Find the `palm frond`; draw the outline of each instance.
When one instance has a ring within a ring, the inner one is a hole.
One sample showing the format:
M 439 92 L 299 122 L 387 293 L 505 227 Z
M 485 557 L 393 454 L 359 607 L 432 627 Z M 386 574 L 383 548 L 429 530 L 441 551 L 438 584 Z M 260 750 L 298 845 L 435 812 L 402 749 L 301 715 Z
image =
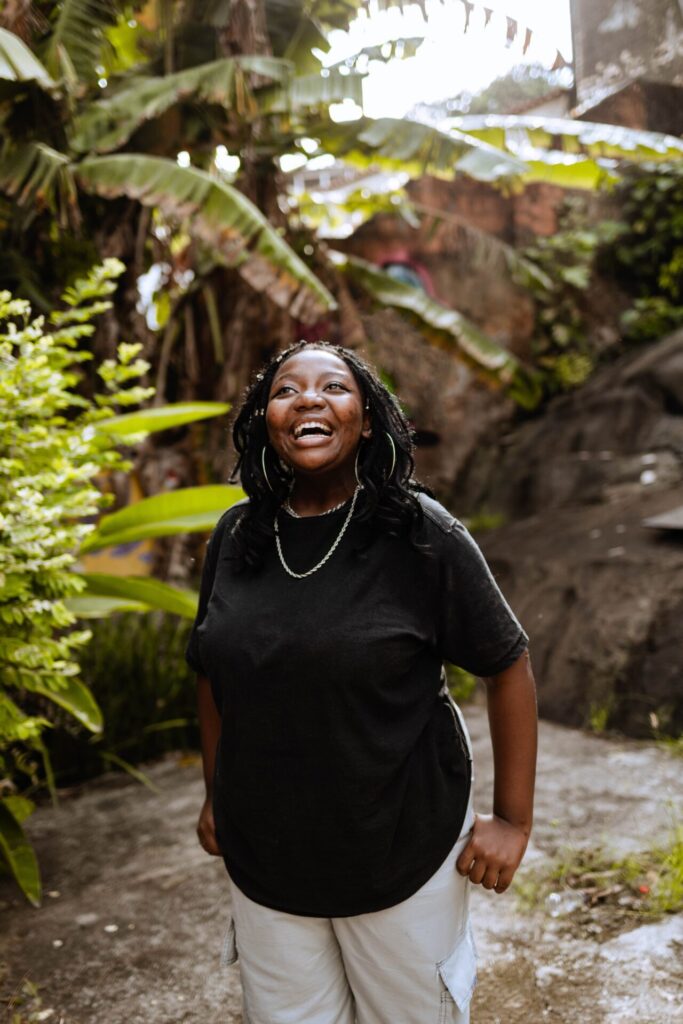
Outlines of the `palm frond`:
M 13 198 L 19 206 L 53 204 L 57 195 L 65 202 L 75 204 L 75 190 L 69 157 L 43 143 L 32 142 L 13 147 L 6 146 L 0 154 L 0 190 Z
M 98 77 L 97 67 L 100 63 L 105 42 L 105 28 L 116 22 L 117 12 L 114 0 L 63 0 L 56 7 L 56 19 L 42 50 L 42 57 L 49 72 L 56 78 L 62 76 L 65 63 L 64 54 L 80 80 L 91 81 Z
M 7 82 L 16 85 L 29 82 L 37 84 L 40 88 L 51 91 L 57 88 L 57 84 L 53 79 L 46 68 L 20 38 L 7 30 L 0 27 L 0 82 L 7 91 Z
M 91 104 L 76 121 L 73 143 L 75 149 L 81 152 L 110 152 L 122 146 L 143 123 L 158 117 L 174 105 L 185 100 L 202 101 L 232 108 L 238 95 L 243 96 L 246 88 L 245 73 L 254 73 L 277 82 L 285 82 L 291 76 L 291 65 L 285 61 L 269 57 L 252 56 L 218 60 L 165 76 L 129 79 L 123 87 L 111 97 Z M 235 89 L 240 77 L 243 88 Z
M 679 159 L 683 157 L 683 140 L 674 136 L 651 131 L 633 129 L 617 125 L 579 121 L 566 118 L 551 118 L 529 115 L 465 115 L 449 119 L 448 126 L 507 152 L 518 153 L 529 147 L 539 150 L 556 151 L 584 158 L 646 161 Z
M 304 322 L 313 322 L 336 305 L 332 295 L 267 220 L 254 204 L 237 190 L 204 172 L 193 168 L 182 168 L 169 160 L 137 154 L 87 158 L 75 168 L 78 180 L 84 189 L 108 197 L 127 196 L 147 206 L 157 206 L 167 217 L 187 221 L 191 231 L 210 245 L 225 265 L 236 267 L 247 282 L 258 291 L 263 291 L 276 303 Z
M 320 130 L 310 129 L 325 150 L 347 161 L 363 167 L 375 166 L 392 171 L 404 171 L 414 178 L 429 174 L 450 180 L 458 170 L 481 180 L 491 181 L 504 177 L 519 176 L 527 172 L 527 165 L 518 158 L 493 147 L 486 142 L 455 131 L 445 132 L 428 125 L 406 119 L 382 118 L 375 120 L 365 119 L 344 124 L 333 125 Z
M 469 364 L 500 382 L 506 384 L 510 383 L 519 364 L 515 356 L 487 335 L 460 313 L 443 305 L 422 290 L 397 279 L 374 265 L 357 257 L 335 253 L 335 263 L 349 278 L 363 289 L 378 304 L 398 309 L 411 315 L 426 332 L 428 339 L 442 347 L 457 349 Z
M 298 76 L 280 86 L 267 87 L 258 91 L 257 96 L 259 111 L 264 114 L 279 113 L 290 114 L 299 111 L 309 110 L 350 99 L 358 105 L 362 105 L 362 81 L 364 76 L 354 71 L 344 75 L 337 69 L 324 76 L 319 73 Z

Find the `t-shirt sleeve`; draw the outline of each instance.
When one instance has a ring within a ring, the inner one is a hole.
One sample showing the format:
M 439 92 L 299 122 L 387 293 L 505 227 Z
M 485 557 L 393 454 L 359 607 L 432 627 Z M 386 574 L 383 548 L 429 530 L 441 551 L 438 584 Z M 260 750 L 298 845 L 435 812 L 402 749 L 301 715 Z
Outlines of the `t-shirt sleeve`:
M 453 519 L 450 528 L 443 534 L 441 548 L 442 554 L 440 582 L 439 638 L 442 657 L 479 677 L 492 676 L 510 666 L 528 646 L 528 637 L 504 597 L 479 547 L 464 526 Z
M 214 582 L 217 557 L 216 546 L 217 548 L 216 531 L 215 529 L 207 542 L 201 578 L 197 611 L 185 650 L 185 660 L 192 669 L 199 674 L 206 675 L 206 671 L 202 663 L 198 641 L 198 629 L 205 617 Z

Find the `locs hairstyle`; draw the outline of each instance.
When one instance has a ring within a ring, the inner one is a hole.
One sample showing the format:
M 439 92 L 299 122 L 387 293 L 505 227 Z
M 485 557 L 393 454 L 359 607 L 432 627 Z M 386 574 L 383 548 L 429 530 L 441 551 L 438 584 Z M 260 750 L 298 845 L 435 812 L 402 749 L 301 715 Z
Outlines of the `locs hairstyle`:
M 274 376 L 284 362 L 305 348 L 317 348 L 334 353 L 349 367 L 359 387 L 364 406 L 369 409 L 372 428 L 371 438 L 361 440 L 357 466 L 364 497 L 357 519 L 390 534 L 408 534 L 413 540 L 422 518 L 422 509 L 415 494 L 426 489 L 413 479 L 413 439 L 411 429 L 399 404 L 369 365 L 353 351 L 322 341 L 300 341 L 281 352 L 267 363 L 248 388 L 233 427 L 233 443 L 238 456 L 230 480 L 239 480 L 250 500 L 233 531 L 234 554 L 240 569 L 256 569 L 260 565 L 263 552 L 274 536 L 273 523 L 275 512 L 288 495 L 292 479 L 291 471 L 281 461 L 269 442 L 265 419 L 265 412 Z M 391 442 L 395 449 L 395 462 Z

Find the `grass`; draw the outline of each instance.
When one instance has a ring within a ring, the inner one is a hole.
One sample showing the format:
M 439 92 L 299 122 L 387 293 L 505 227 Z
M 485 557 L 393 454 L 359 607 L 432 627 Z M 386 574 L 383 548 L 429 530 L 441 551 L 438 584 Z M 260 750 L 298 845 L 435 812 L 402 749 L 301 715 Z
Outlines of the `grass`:
M 515 881 L 515 891 L 519 905 L 524 909 L 533 910 L 546 905 L 550 894 L 556 892 L 574 892 L 581 897 L 583 910 L 589 912 L 603 907 L 609 908 L 620 917 L 635 917 L 651 918 L 683 910 L 683 823 L 673 827 L 669 844 L 615 859 L 602 848 L 565 849 L 547 868 L 523 870 Z

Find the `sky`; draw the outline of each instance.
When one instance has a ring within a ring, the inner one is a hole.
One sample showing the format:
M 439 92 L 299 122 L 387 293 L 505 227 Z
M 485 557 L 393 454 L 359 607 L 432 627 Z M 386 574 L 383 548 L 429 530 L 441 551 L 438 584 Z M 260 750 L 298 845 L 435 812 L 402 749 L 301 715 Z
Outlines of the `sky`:
M 569 0 L 475 0 L 467 34 L 463 33 L 465 6 L 461 0 L 427 0 L 427 22 L 417 6 L 406 6 L 402 15 L 398 8 L 359 17 L 347 33 L 331 33 L 332 49 L 323 59 L 326 66 L 333 65 L 365 47 L 394 38 L 425 36 L 425 40 L 414 57 L 385 63 L 370 61 L 363 86 L 364 112 L 369 117 L 401 117 L 417 103 L 445 99 L 465 90 L 475 92 L 519 63 L 537 61 L 551 68 L 558 48 L 568 62 L 572 57 Z M 516 18 L 522 25 L 513 43 L 506 47 L 507 17 Z M 531 43 L 525 57 L 522 51 L 527 27 L 532 30 Z M 484 7 L 494 10 L 488 25 L 484 29 Z

